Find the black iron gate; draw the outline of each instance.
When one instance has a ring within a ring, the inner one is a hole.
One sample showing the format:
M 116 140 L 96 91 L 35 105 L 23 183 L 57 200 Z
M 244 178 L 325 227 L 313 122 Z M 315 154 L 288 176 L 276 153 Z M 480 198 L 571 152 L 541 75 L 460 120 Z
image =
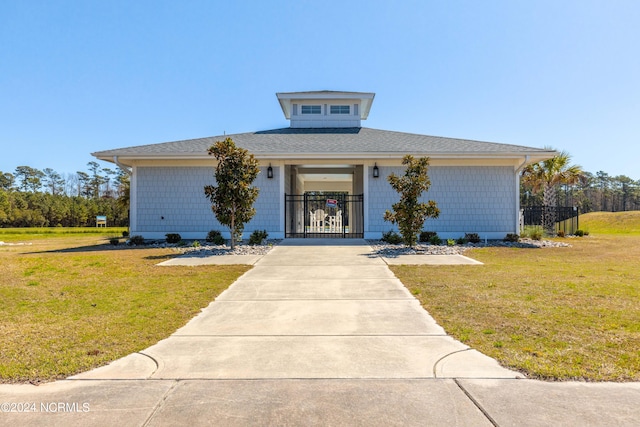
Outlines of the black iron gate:
M 364 238 L 364 195 L 330 194 L 315 195 L 306 193 L 302 195 L 291 195 L 285 194 L 285 238 Z

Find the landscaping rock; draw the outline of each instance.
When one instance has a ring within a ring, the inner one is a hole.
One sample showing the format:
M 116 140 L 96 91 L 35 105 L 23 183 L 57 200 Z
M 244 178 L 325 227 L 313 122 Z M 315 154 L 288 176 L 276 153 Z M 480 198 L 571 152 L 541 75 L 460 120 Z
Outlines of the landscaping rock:
M 188 254 L 191 256 L 199 256 L 204 257 L 226 255 L 263 255 L 269 252 L 280 240 L 269 240 L 260 245 L 255 245 L 239 244 L 232 250 L 228 245 L 218 245 L 204 244 L 198 247 L 192 247 L 188 246 L 184 247 L 175 247 L 175 250 L 181 253 Z
M 389 244 L 379 240 L 369 241 L 369 243 L 377 254 L 384 256 L 411 255 L 453 255 L 464 254 L 468 249 L 483 247 L 502 247 L 525 248 L 571 247 L 568 243 L 546 240 L 521 239 L 517 242 L 508 242 L 500 240 L 489 240 L 485 242 L 451 246 L 441 245 L 419 244 L 412 248 L 402 245 Z

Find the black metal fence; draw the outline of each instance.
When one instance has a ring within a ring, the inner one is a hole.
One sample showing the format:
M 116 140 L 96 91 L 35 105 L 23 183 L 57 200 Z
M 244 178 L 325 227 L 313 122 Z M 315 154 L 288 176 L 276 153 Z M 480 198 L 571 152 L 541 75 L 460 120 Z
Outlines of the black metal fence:
M 521 214 L 520 227 L 522 232 L 525 226 L 529 226 L 545 228 L 545 224 L 551 222 L 554 224 L 554 229 L 556 233 L 561 232 L 568 235 L 573 234 L 579 229 L 579 209 L 576 207 L 556 207 L 534 206 L 526 206 L 521 209 Z
M 312 194 L 292 195 L 285 194 L 285 237 L 290 238 L 364 238 L 364 195 L 350 195 L 337 193 L 333 194 L 314 195 Z

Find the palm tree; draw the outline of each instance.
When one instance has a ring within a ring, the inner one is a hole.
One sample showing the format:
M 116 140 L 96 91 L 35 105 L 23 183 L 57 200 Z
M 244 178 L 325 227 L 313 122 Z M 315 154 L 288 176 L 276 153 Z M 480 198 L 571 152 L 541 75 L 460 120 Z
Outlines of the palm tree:
M 522 176 L 524 184 L 529 185 L 534 193 L 543 192 L 543 207 L 542 224 L 543 228 L 548 235 L 555 235 L 556 212 L 557 202 L 557 188 L 561 185 L 572 185 L 577 183 L 585 176 L 581 166 L 570 164 L 571 158 L 570 153 L 563 151 L 553 158 L 527 166 L 524 170 Z M 544 148 L 554 150 L 548 146 Z

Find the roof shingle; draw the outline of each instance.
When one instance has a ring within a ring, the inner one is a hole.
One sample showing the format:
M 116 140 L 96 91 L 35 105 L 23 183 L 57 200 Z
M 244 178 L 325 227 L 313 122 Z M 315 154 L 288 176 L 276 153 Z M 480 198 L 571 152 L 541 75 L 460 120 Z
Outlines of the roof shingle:
M 201 155 L 207 157 L 207 150 L 214 142 L 228 137 L 233 139 L 237 146 L 247 149 L 257 157 L 279 155 L 315 155 L 321 158 L 323 154 L 334 156 L 342 154 L 349 155 L 355 154 L 370 155 L 403 155 L 407 154 L 431 156 L 436 155 L 473 155 L 538 154 L 553 153 L 549 150 L 515 145 L 416 134 L 367 128 L 286 128 L 177 141 L 115 149 L 92 153 L 95 157 L 107 159 L 117 156 L 140 158 L 149 157 L 178 158 L 187 156 L 191 157 Z

